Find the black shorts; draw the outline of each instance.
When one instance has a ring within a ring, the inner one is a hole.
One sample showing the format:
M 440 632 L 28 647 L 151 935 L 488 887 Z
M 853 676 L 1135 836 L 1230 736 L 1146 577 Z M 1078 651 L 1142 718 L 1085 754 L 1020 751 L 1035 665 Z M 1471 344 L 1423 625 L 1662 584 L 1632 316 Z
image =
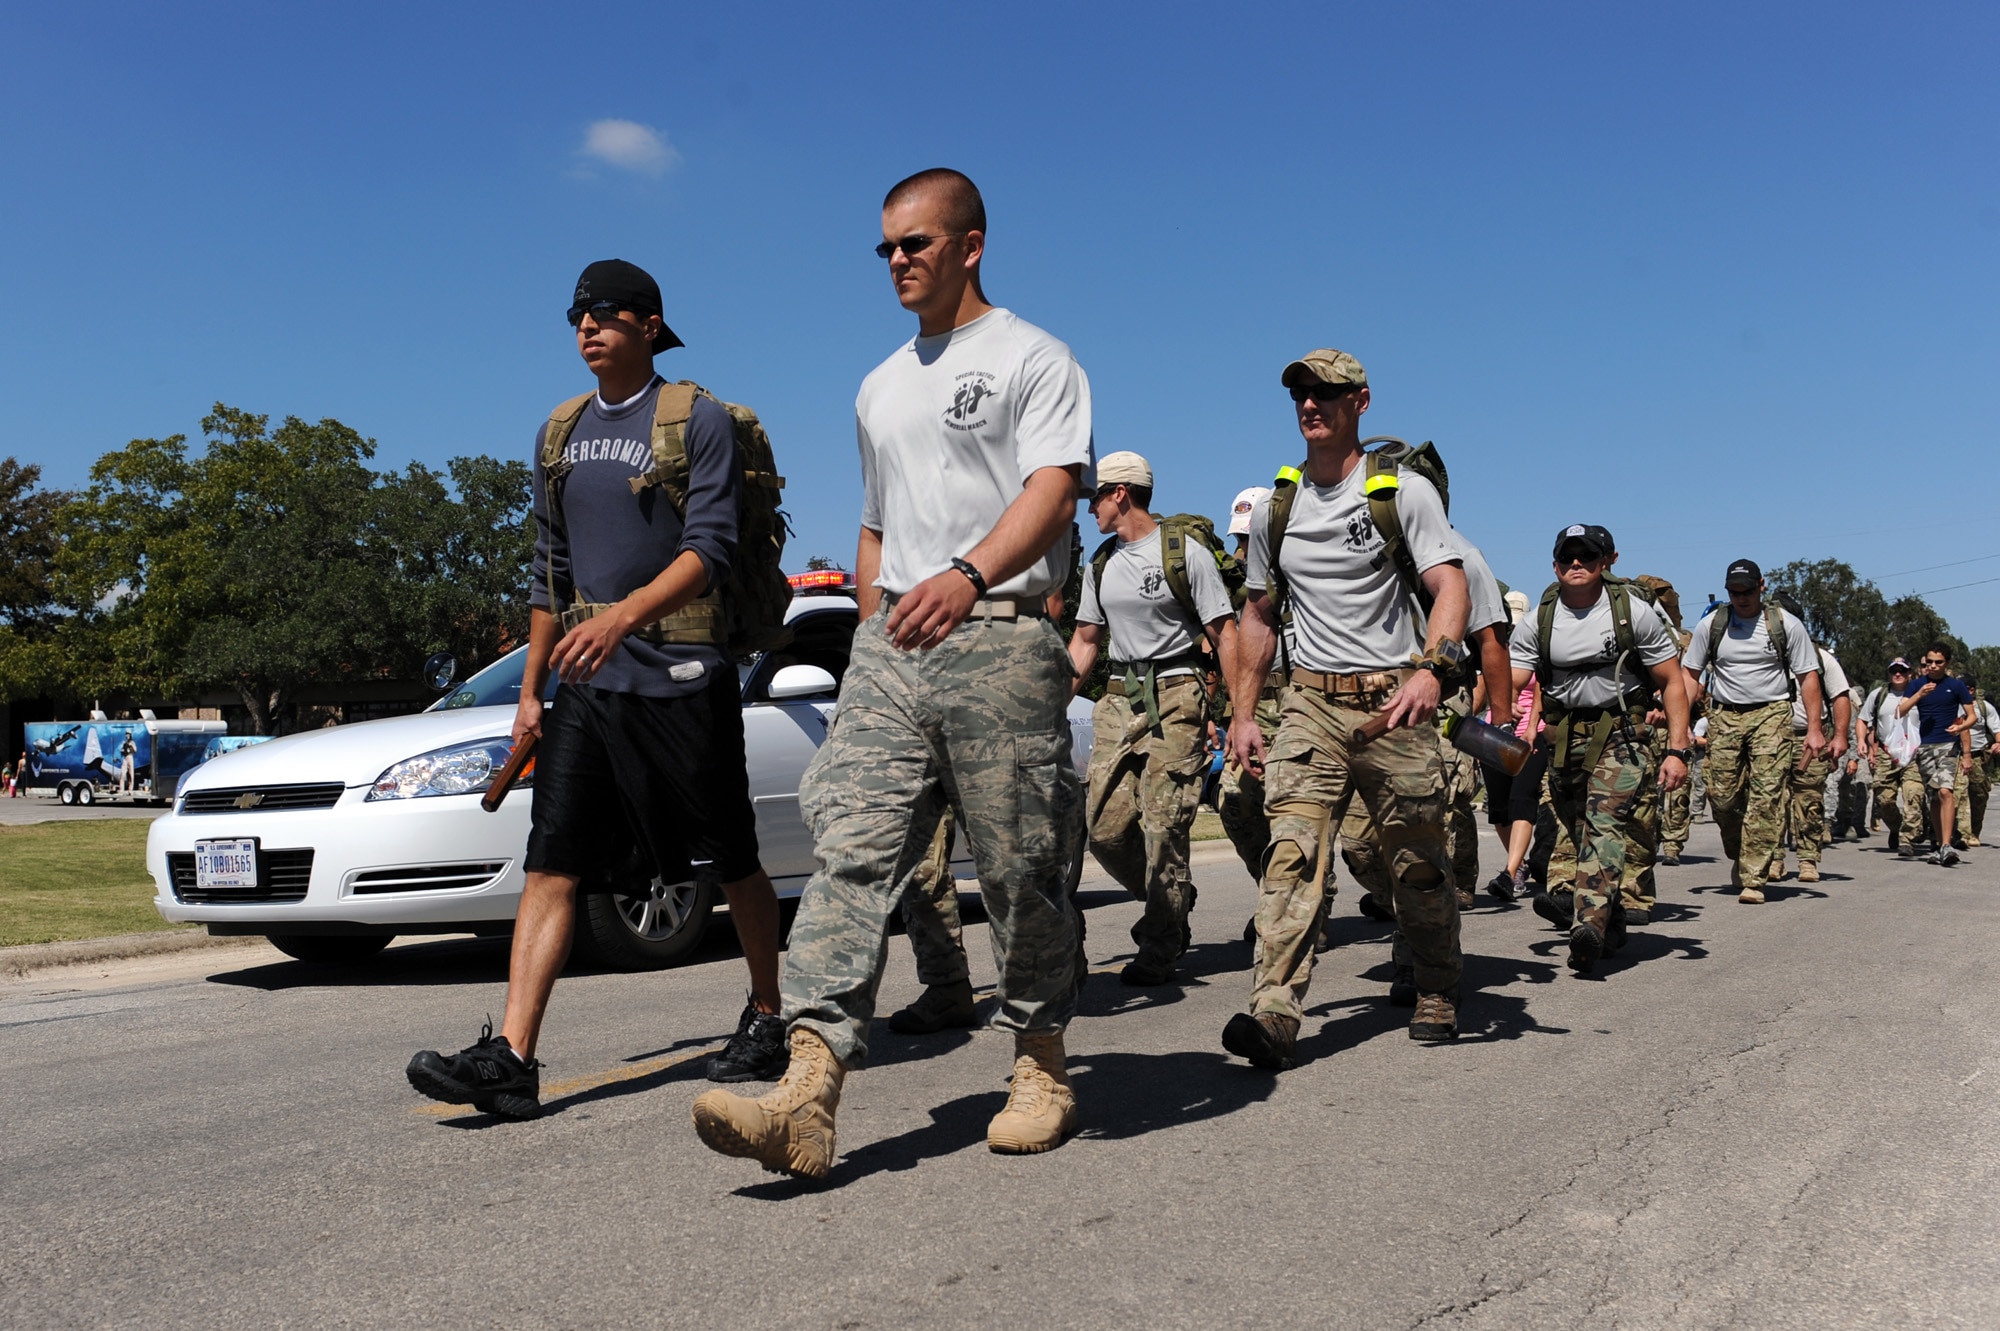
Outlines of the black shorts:
M 1549 759 L 1550 749 L 1544 744 L 1537 742 L 1518 775 L 1510 775 L 1502 768 L 1482 763 L 1482 774 L 1486 783 L 1489 823 L 1497 827 L 1518 820 L 1534 821 L 1541 799 L 1541 790 Z
M 532 824 L 524 867 L 599 882 L 625 878 L 634 857 L 669 884 L 693 877 L 727 883 L 749 877 L 760 869 L 754 812 L 749 793 L 738 682 L 734 668 L 723 668 L 704 691 L 684 697 L 660 698 L 602 690 L 586 685 L 562 685 L 546 715 L 535 764 Z

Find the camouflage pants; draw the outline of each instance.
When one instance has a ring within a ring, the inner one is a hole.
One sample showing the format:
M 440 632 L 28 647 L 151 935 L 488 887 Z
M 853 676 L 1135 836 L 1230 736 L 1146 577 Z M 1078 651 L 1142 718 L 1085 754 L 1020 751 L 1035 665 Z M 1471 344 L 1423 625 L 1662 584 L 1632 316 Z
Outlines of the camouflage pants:
M 970 983 L 957 899 L 958 884 L 949 867 L 954 839 L 954 822 L 948 811 L 940 820 L 928 854 L 917 865 L 908 886 L 903 890 L 901 911 L 920 982 L 926 986 Z
M 1956 832 L 1962 838 L 1970 840 L 1979 838 L 1983 825 L 1985 810 L 1991 791 L 1991 772 L 1986 751 L 1974 754 L 1971 773 L 1961 773 L 1960 782 L 1956 789 Z
M 1922 778 L 1915 763 L 1897 765 L 1886 751 L 1878 751 L 1874 761 L 1874 816 L 1892 833 L 1898 833 L 1908 821 L 1913 837 L 1922 837 L 1925 794 Z
M 1261 875 L 1264 856 L 1270 841 L 1270 824 L 1265 812 L 1264 780 L 1243 770 L 1232 758 L 1226 761 L 1221 775 L 1217 810 L 1220 821 L 1248 872 L 1255 878 Z M 1268 754 L 1275 739 L 1279 718 L 1279 702 L 1274 697 L 1258 699 L 1256 719 Z
M 1689 780 L 1676 789 L 1661 793 L 1661 816 L 1660 855 L 1678 858 L 1685 847 L 1690 833 L 1691 821 L 1692 771 Z
M 1399 728 L 1364 746 L 1352 746 L 1351 733 L 1387 699 L 1382 693 L 1330 697 L 1319 691 L 1293 687 L 1284 697 L 1278 734 L 1270 752 L 1266 780 L 1272 835 L 1260 882 L 1251 1010 L 1300 1018 L 1313 964 L 1313 947 L 1324 919 L 1331 833 L 1357 797 L 1366 806 L 1389 867 L 1396 914 L 1420 992 L 1443 992 L 1458 985 L 1461 963 L 1458 914 L 1443 823 L 1444 774 L 1435 730 Z
M 1782 825 L 1787 774 L 1795 756 L 1789 702 L 1780 699 L 1742 712 L 1718 705 L 1709 714 L 1708 785 L 1713 813 L 1720 829 L 1725 856 L 1735 861 L 1740 887 L 1760 890 L 1767 882 L 1770 862 L 1778 848 Z
M 1550 763 L 1549 786 L 1557 817 L 1577 855 L 1574 877 L 1575 907 L 1578 917 L 1624 898 L 1632 878 L 1627 859 L 1628 843 L 1642 832 L 1635 825 L 1646 788 L 1656 784 L 1657 768 L 1652 758 L 1651 728 L 1641 725 L 1617 728 L 1610 734 L 1594 767 L 1584 765 L 1590 746 L 1584 725 L 1579 724 L 1565 764 Z
M 1169 965 L 1183 953 L 1184 931 L 1194 892 L 1188 864 L 1189 838 L 1209 760 L 1206 748 L 1207 700 L 1199 679 L 1188 674 L 1157 681 L 1158 724 L 1116 684 L 1095 704 L 1093 746 L 1087 772 L 1086 821 L 1090 849 L 1104 869 L 1146 907 L 1131 932 L 1142 964 Z
M 1637 725 L 1633 729 L 1651 760 L 1652 777 L 1642 785 L 1629 816 L 1623 822 L 1625 839 L 1620 882 L 1620 898 L 1626 909 L 1651 911 L 1656 903 L 1655 863 L 1663 845 L 1662 797 L 1656 778 L 1668 741 L 1666 728 Z M 1552 890 L 1574 890 L 1578 874 L 1577 852 L 1569 818 L 1557 816 L 1554 845 L 1550 857 L 1547 881 Z M 1553 793 L 1554 771 L 1551 767 L 1550 786 Z
M 781 986 L 787 1023 L 812 1028 L 850 1069 L 862 1065 L 886 950 L 888 920 L 935 843 L 939 820 L 954 809 L 966 834 L 986 905 L 998 978 L 994 1025 L 1014 1031 L 1060 1030 L 1074 1011 L 1077 919 L 1066 890 L 1068 866 L 1083 833 L 1065 709 L 1073 676 L 1061 639 L 1047 620 L 967 621 L 930 651 L 904 651 L 889 645 L 881 610 L 856 631 L 839 709 L 801 784 L 800 801 L 821 865 L 805 889 L 787 952 Z
M 1819 863 L 1826 838 L 1825 802 L 1827 785 L 1832 772 L 1832 760 L 1823 752 L 1808 761 L 1802 770 L 1795 763 L 1787 767 L 1785 775 L 1785 801 L 1788 827 L 1800 863 Z M 1794 734 L 1794 744 L 1798 744 L 1804 737 Z M 1779 843 L 1778 855 L 1782 855 L 1782 838 Z

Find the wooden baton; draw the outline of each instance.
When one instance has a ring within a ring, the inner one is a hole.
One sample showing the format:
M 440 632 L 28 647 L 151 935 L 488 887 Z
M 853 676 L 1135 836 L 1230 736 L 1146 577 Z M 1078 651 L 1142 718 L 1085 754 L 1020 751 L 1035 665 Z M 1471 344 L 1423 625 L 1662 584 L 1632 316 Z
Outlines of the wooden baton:
M 527 732 L 515 746 L 507 762 L 492 781 L 480 800 L 481 807 L 489 813 L 496 812 L 510 789 L 533 758 L 539 737 L 535 732 Z

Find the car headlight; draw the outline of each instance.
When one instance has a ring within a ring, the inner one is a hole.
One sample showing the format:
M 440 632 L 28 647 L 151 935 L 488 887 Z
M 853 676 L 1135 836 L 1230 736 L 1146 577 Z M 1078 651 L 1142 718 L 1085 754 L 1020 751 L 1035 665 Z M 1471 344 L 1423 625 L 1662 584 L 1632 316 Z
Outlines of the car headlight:
M 498 738 L 453 746 L 414 756 L 390 766 L 374 782 L 365 800 L 376 801 L 483 793 L 512 754 L 511 740 Z M 517 782 L 517 787 L 532 785 L 532 763 Z

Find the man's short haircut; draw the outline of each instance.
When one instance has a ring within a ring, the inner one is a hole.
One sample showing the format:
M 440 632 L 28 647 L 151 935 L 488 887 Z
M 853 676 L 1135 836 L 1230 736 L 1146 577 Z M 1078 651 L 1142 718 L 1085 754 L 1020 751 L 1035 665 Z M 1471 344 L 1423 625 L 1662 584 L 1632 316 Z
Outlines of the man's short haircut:
M 1930 644 L 1926 650 L 1926 654 L 1935 653 L 1943 658 L 1947 664 L 1952 660 L 1952 650 L 1949 644 L 1940 640 Z
M 943 207 L 945 224 L 954 232 L 986 231 L 987 221 L 982 197 L 976 185 L 963 173 L 951 168 L 931 168 L 912 175 L 894 185 L 883 200 L 884 211 L 918 193 L 938 198 Z

